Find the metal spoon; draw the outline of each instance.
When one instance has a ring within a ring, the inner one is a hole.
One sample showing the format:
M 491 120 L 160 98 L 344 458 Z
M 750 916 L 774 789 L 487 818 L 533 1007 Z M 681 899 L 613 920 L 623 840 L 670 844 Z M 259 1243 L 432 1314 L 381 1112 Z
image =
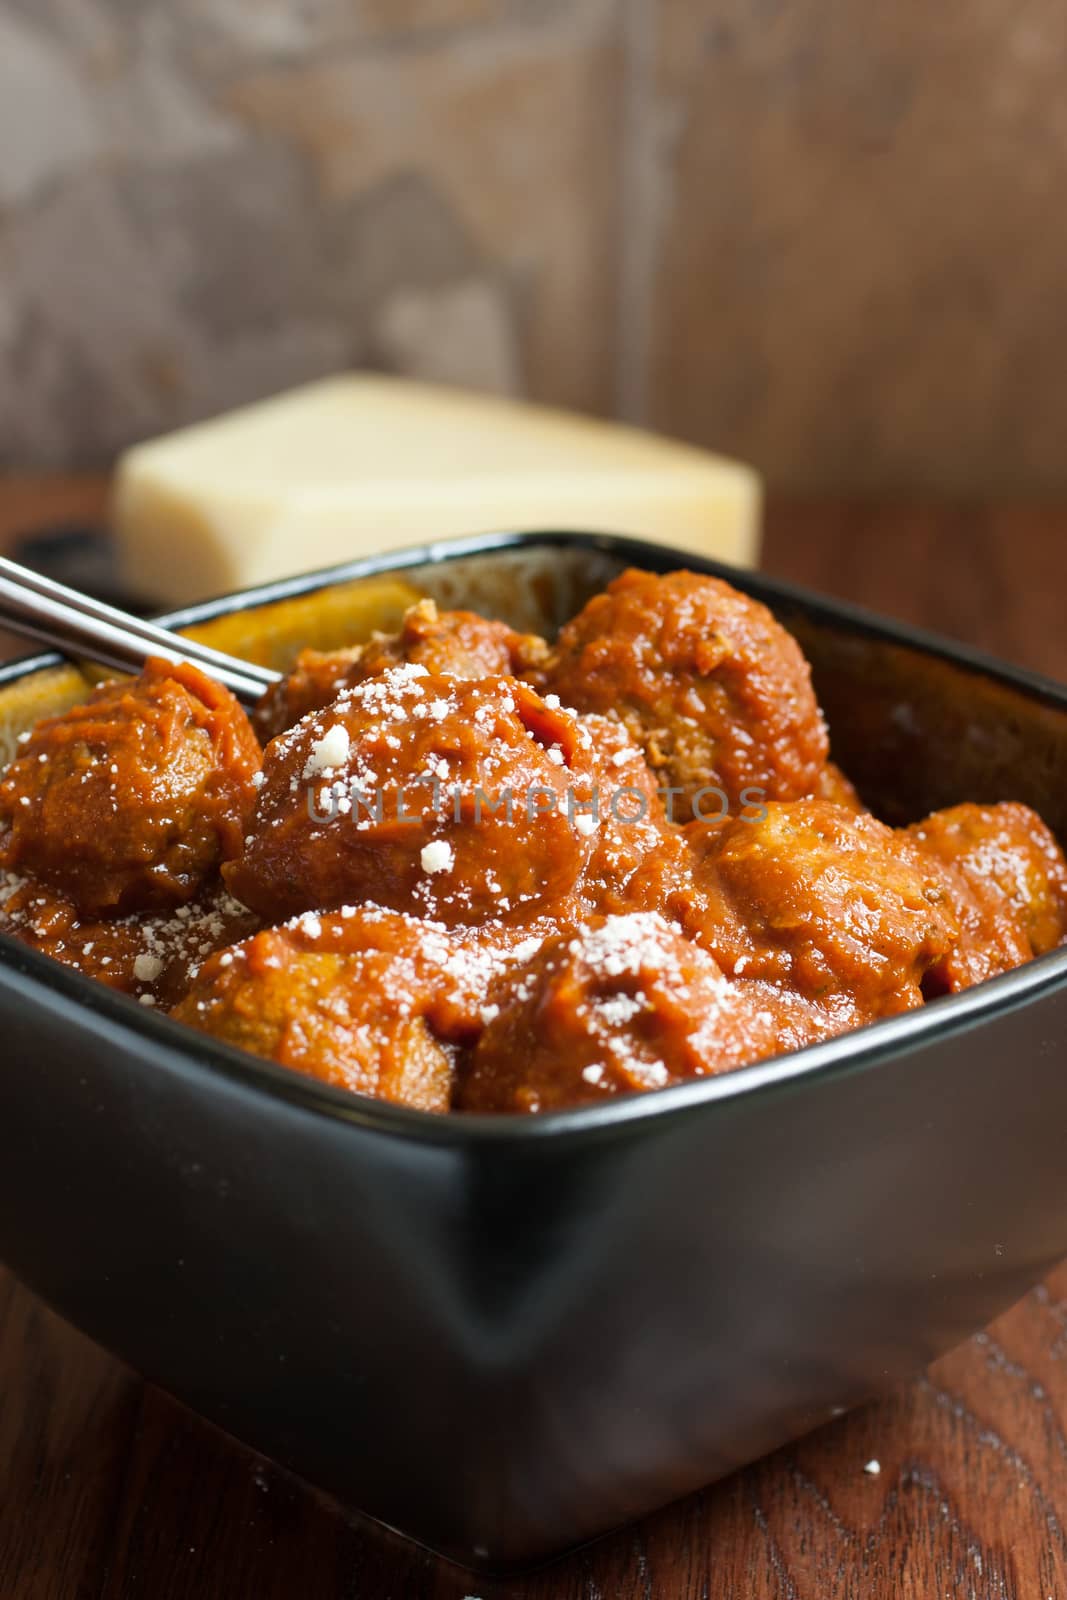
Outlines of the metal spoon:
M 42 642 L 69 655 L 86 658 L 121 671 L 139 671 L 149 655 L 175 662 L 191 662 L 228 689 L 246 705 L 258 701 L 269 687 L 280 680 L 281 674 L 204 646 L 46 578 L 0 556 L 0 623 L 18 635 Z

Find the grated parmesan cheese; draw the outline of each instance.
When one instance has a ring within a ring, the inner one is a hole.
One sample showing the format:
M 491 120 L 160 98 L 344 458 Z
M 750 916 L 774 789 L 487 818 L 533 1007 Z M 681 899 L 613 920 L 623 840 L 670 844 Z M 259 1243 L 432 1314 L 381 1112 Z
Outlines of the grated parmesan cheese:
M 348 758 L 350 750 L 350 741 L 347 729 L 343 724 L 338 723 L 333 725 L 318 739 L 312 745 L 311 750 L 303 771 L 303 777 L 307 779 L 320 772 L 324 772 L 344 765 Z
M 453 847 L 445 840 L 436 840 L 425 845 L 420 852 L 420 860 L 423 870 L 430 874 L 437 874 L 451 870 L 455 860 Z

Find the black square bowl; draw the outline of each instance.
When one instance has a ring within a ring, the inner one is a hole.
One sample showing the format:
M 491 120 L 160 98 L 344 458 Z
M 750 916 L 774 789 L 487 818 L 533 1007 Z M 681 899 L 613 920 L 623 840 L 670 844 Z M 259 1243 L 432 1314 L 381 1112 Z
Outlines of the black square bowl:
M 499 1568 L 538 1560 L 715 1479 L 918 1368 L 1001 1312 L 1067 1250 L 1067 949 L 965 994 L 728 1076 L 541 1118 L 434 1117 L 343 1094 L 197 1035 L 4 939 L 0 953 L 0 1257 L 64 1316 L 190 1406 L 352 1506 L 469 1566 Z M 471 539 L 273 585 L 175 615 L 176 626 L 369 575 L 399 570 L 440 599 L 551 627 L 626 564 L 694 567 L 724 576 L 771 605 L 809 653 L 839 759 L 880 814 L 896 822 L 963 799 L 1029 801 L 1067 838 L 1067 693 L 1052 684 L 803 592 L 654 545 L 605 536 L 526 534 Z M 40 658 L 3 669 L 0 685 L 43 665 Z

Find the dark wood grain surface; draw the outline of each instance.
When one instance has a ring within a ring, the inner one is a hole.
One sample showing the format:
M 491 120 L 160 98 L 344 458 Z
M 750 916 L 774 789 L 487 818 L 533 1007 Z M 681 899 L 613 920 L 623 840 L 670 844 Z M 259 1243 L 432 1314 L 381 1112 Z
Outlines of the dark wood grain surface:
M 465 1574 L 345 1514 L 137 1379 L 0 1272 L 0 1600 L 510 1600 L 1033 1600 L 1067 1600 L 1067 1265 L 1007 1315 L 911 1384 L 725 1481 L 525 1580 L 494 1583 Z M 859 508 L 843 504 L 771 507 L 765 564 L 769 569 L 975 643 L 1067 679 L 1067 509 Z M 0 489 L 0 542 L 39 520 L 98 514 L 100 485 L 87 483 Z

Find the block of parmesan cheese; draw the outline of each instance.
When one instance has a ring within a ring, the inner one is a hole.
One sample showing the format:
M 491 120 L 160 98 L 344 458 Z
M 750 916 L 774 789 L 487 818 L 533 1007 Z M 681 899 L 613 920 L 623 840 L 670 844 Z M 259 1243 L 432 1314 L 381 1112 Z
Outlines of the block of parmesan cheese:
M 505 529 L 603 530 L 653 538 L 741 564 L 753 564 L 758 550 L 759 481 L 750 468 L 638 430 L 525 404 L 375 375 L 354 374 L 327 379 L 130 449 L 119 463 L 113 509 L 123 576 L 132 591 L 161 602 L 182 603 L 333 563 L 448 537 Z

